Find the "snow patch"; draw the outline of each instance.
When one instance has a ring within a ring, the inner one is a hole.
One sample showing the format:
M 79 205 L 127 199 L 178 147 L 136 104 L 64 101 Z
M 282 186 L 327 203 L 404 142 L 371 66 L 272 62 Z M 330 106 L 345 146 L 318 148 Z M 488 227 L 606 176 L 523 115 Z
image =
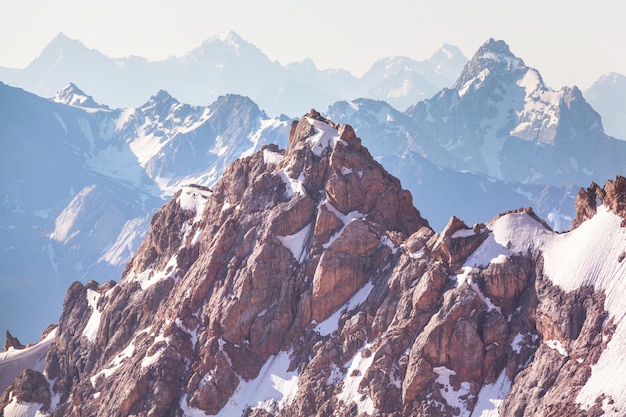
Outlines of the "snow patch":
M 350 363 L 342 382 L 342 391 L 337 395 L 337 399 L 347 405 L 355 403 L 358 409 L 358 413 L 372 415 L 377 414 L 378 410 L 374 407 L 374 403 L 370 396 L 359 391 L 359 387 L 364 376 L 374 359 L 374 353 L 370 352 L 364 357 L 363 352 L 372 348 L 374 342 L 364 345 L 355 355 Z
M 518 333 L 513 339 L 511 342 L 511 346 L 512 350 L 513 351 L 518 354 L 520 354 L 521 350 L 521 348 L 524 344 L 524 340 L 525 340 L 524 336 L 522 333 Z
M 315 129 L 315 133 L 306 139 L 306 141 L 310 146 L 313 153 L 318 156 L 321 156 L 324 150 L 328 148 L 333 148 L 340 142 L 346 145 L 345 141 L 341 140 L 338 130 L 323 121 L 316 120 L 307 116 L 307 120 Z
M 281 154 L 276 152 L 269 151 L 268 149 L 264 149 L 263 152 L 263 159 L 265 164 L 272 164 L 276 165 L 280 164 L 283 160 L 285 156 Z
M 304 196 L 306 193 L 303 183 L 305 177 L 302 171 L 297 179 L 293 179 L 286 173 L 284 169 L 282 169 L 276 172 L 280 177 L 286 186 L 285 195 L 286 198 L 291 198 L 295 194 Z
M 568 353 L 560 341 L 556 340 L 549 340 L 545 341 L 545 343 L 548 347 L 556 351 L 563 356 L 568 356 Z
M 297 370 L 288 371 L 290 363 L 290 352 L 282 352 L 269 358 L 255 379 L 248 381 L 241 380 L 235 392 L 231 397 L 228 402 L 215 417 L 243 416 L 246 409 L 262 409 L 268 412 L 274 412 L 291 403 L 297 391 L 298 385 L 298 377 Z M 188 407 L 185 398 L 181 401 L 181 407 L 186 406 L 186 415 L 192 417 L 205 415 L 202 411 Z
M 469 237 L 475 235 L 475 233 L 473 229 L 460 229 L 453 233 L 451 237 L 452 239 Z
M 95 339 L 99 328 L 102 312 L 98 310 L 97 304 L 101 297 L 101 294 L 94 290 L 88 289 L 87 292 L 87 299 L 89 306 L 92 310 L 92 313 L 89 319 L 87 324 L 83 330 L 82 335 L 86 337 L 92 343 Z
M 108 368 L 102 370 L 91 377 L 90 378 L 91 383 L 93 388 L 95 389 L 98 378 L 102 375 L 107 378 L 117 370 L 121 367 L 125 360 L 133 356 L 135 352 L 135 341 L 138 336 L 143 333 L 145 333 L 149 330 L 147 329 L 138 333 L 124 349 L 117 355 L 113 359 L 109 364 Z
M 66 134 L 68 133 L 68 129 L 60 115 L 56 112 L 52 112 L 57 121 L 58 121 Z
M 334 214 L 337 218 L 341 220 L 344 226 L 329 239 L 330 240 L 321 246 L 326 249 L 341 235 L 346 225 L 355 220 L 361 219 L 366 217 L 367 215 L 355 210 L 346 214 L 342 213 L 334 207 L 331 203 L 326 200 L 325 199 L 322 203 L 326 208 Z
M 9 393 L 10 398 L 10 402 L 5 406 L 3 411 L 3 415 L 7 417 L 45 417 L 47 414 L 38 410 L 43 407 L 43 404 L 37 403 L 19 402 L 17 398 L 12 396 L 12 392 Z
M 177 202 L 183 210 L 189 210 L 197 214 L 191 223 L 195 223 L 200 220 L 207 202 L 212 193 L 212 191 L 193 186 L 183 186 L 177 200 Z
M 392 254 L 396 254 L 399 248 L 400 247 L 397 247 L 387 235 L 386 235 L 381 238 L 381 244 L 386 246 L 390 248 L 392 252 Z
M 471 388 L 469 382 L 461 382 L 458 390 L 455 390 L 450 381 L 450 377 L 456 375 L 456 372 L 443 366 L 435 367 L 432 369 L 438 376 L 435 381 L 441 385 L 440 390 L 441 395 L 449 406 L 460 409 L 460 417 L 469 417 L 471 413 L 468 410 L 468 403 L 474 397 L 470 394 Z
M 479 392 L 475 406 L 472 412 L 472 417 L 500 417 L 498 408 L 510 390 L 511 386 L 511 380 L 506 375 L 506 369 L 503 369 L 498 378 L 494 383 L 483 386 Z
M 149 367 L 158 361 L 166 347 L 168 346 L 171 339 L 170 337 L 163 337 L 163 330 L 161 330 L 161 333 L 157 336 L 154 339 L 153 345 L 159 343 L 164 343 L 151 355 L 146 354 L 142 360 L 141 364 L 142 368 Z M 166 326 L 171 321 L 166 320 Z
M 292 235 L 282 236 L 276 236 L 282 245 L 290 251 L 295 259 L 301 264 L 306 258 L 307 254 L 305 250 L 305 245 L 311 233 L 312 225 L 309 223 L 300 230 Z
M 339 321 L 343 313 L 352 310 L 365 302 L 374 286 L 371 282 L 367 282 L 359 291 L 357 291 L 345 305 L 334 313 L 321 323 L 316 326 L 315 330 L 322 336 L 327 336 L 338 330 L 339 325 Z
M 162 271 L 155 271 L 150 267 L 145 270 L 139 274 L 135 277 L 135 281 L 139 282 L 142 290 L 145 290 L 156 283 L 160 281 L 168 278 L 174 275 L 177 270 L 177 255 L 173 255 L 168 262 L 165 267 Z

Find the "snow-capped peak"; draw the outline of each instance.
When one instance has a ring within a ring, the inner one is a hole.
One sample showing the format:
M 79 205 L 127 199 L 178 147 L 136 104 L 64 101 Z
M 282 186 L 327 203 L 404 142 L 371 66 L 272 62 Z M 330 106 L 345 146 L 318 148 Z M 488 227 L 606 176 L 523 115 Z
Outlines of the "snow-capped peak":
M 467 61 L 467 59 L 459 48 L 453 45 L 447 44 L 443 44 L 441 47 L 431 54 L 428 60 L 438 65 L 442 65 L 446 62 L 460 60 Z
M 161 107 L 165 105 L 172 105 L 179 104 L 179 101 L 168 93 L 166 90 L 159 90 L 158 93 L 150 97 L 150 98 L 141 108 L 145 109 L 157 105 L 155 106 Z
M 70 47 L 79 46 L 85 48 L 84 44 L 78 40 L 70 38 L 62 32 L 59 32 L 50 42 L 46 47 L 45 50 L 58 49 L 64 49 Z
M 516 57 L 510 50 L 508 45 L 504 41 L 491 39 L 481 46 L 477 52 L 466 66 L 461 75 L 453 87 L 458 90 L 462 90 L 475 79 L 490 73 L 498 74 L 502 74 L 506 73 L 515 75 L 520 73 L 524 73 L 528 68 L 521 58 Z
M 61 103 L 69 105 L 78 107 L 97 108 L 107 108 L 109 107 L 98 104 L 93 98 L 85 93 L 73 83 L 70 83 L 55 95 L 52 99 L 54 102 Z
M 245 42 L 236 32 L 232 31 L 226 31 L 228 32 L 223 32 L 219 34 L 212 39 L 217 40 L 218 40 L 227 44 L 234 47 L 238 47 L 240 44 Z

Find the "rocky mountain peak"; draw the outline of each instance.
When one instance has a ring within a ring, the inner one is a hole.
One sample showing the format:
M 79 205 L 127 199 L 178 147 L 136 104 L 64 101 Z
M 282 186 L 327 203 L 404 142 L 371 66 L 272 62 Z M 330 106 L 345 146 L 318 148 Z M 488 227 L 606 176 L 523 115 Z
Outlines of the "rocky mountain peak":
M 456 46 L 448 44 L 444 44 L 429 57 L 428 61 L 432 63 L 436 71 L 446 76 L 446 78 L 453 77 L 457 77 L 460 71 L 468 61 L 468 60 L 460 49 Z
M 72 39 L 61 32 L 54 37 L 50 42 L 42 51 L 40 55 L 28 65 L 27 69 L 36 72 L 41 70 L 50 71 L 50 68 L 61 66 L 65 67 L 75 65 L 80 68 L 83 67 L 83 62 L 90 59 L 96 62 L 100 61 L 104 55 L 97 51 L 90 49 L 78 40 Z
M 63 32 L 59 32 L 48 44 L 44 50 L 45 51 L 61 51 L 68 48 L 86 48 L 83 43 L 78 40 L 73 39 L 69 37 Z
M 180 102 L 169 93 L 165 90 L 159 90 L 158 92 L 150 97 L 148 101 L 138 108 L 140 111 L 153 113 L 156 115 L 161 115 L 165 116 L 171 112 L 173 106 L 180 105 Z
M 626 178 L 618 174 L 614 180 L 608 180 L 602 188 L 594 182 L 590 187 L 580 189 L 576 199 L 576 217 L 572 224 L 574 228 L 578 227 L 585 221 L 593 217 L 597 212 L 599 206 L 604 205 L 609 208 L 612 212 L 618 215 L 623 219 L 621 226 L 626 228 Z
M 470 227 L 454 216 L 441 233 L 435 233 L 412 204 L 411 196 L 370 154 L 350 125 L 338 125 L 313 109 L 292 124 L 287 148 L 270 145 L 230 165 L 214 187 L 185 186 L 153 217 L 149 233 L 118 283 L 76 282 L 68 291 L 56 336 L 47 356 L 44 370 L 22 373 L 0 397 L 0 411 L 22 406 L 60 416 L 95 415 L 179 416 L 210 415 L 282 417 L 308 415 L 467 416 L 499 411 L 505 415 L 600 415 L 603 407 L 621 416 L 626 409 L 624 394 L 615 389 L 600 397 L 592 386 L 583 404 L 575 402 L 605 354 L 624 336 L 618 290 L 599 278 L 597 292 L 592 283 L 562 287 L 573 279 L 585 282 L 611 247 L 610 277 L 620 277 L 621 260 L 612 255 L 626 250 L 626 232 L 613 228 L 614 214 L 603 212 L 588 219 L 609 231 L 610 242 L 599 248 L 597 240 L 583 249 L 594 253 L 580 269 L 568 269 L 559 251 L 587 244 L 589 235 L 558 235 L 550 230 L 528 209 L 508 212 L 487 223 Z M 623 195 L 621 184 L 605 194 Z M 580 229 L 587 233 L 598 225 L 591 222 Z
M 240 115 L 250 115 L 254 117 L 260 117 L 267 119 L 268 117 L 263 110 L 260 109 L 257 104 L 248 97 L 235 94 L 228 94 L 223 96 L 219 96 L 216 100 L 210 107 L 210 111 L 223 114 L 225 119 L 233 117 L 237 117 Z
M 507 75 L 508 77 L 515 78 L 524 73 L 528 70 L 522 59 L 515 56 L 510 50 L 508 44 L 501 40 L 495 40 L 491 38 L 481 46 L 472 58 L 466 65 L 453 87 L 458 90 L 464 90 L 469 83 L 478 78 L 484 79 L 490 75 L 497 76 Z
M 67 86 L 56 94 L 52 99 L 54 102 L 66 104 L 73 106 L 92 108 L 107 108 L 109 107 L 101 105 L 94 101 L 92 96 L 88 95 L 85 93 L 73 83 L 70 82 Z
M 244 39 L 236 33 L 232 31 L 227 31 L 212 37 L 203 42 L 199 47 L 194 49 L 185 56 L 186 60 L 215 62 L 219 64 L 228 64 L 228 59 L 233 58 L 245 57 L 247 59 L 269 61 L 265 55 L 255 46 Z
M 10 349 L 24 349 L 25 347 L 19 340 L 16 336 L 15 338 L 7 329 L 6 334 L 6 342 L 3 348 L 2 352 L 6 352 Z

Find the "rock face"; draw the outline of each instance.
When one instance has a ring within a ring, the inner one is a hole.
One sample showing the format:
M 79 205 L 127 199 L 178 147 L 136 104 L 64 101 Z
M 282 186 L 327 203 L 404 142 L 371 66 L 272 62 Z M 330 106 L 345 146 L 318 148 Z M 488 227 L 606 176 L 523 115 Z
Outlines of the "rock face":
M 576 399 L 588 388 L 591 375 L 622 334 L 621 318 L 612 301 L 617 290 L 602 280 L 565 289 L 556 284 L 562 260 L 554 254 L 560 239 L 576 240 L 600 218 L 613 228 L 624 193 L 620 178 L 602 189 L 607 209 L 585 206 L 579 228 L 570 236 L 555 234 L 528 209 L 509 212 L 471 228 L 456 217 L 438 234 L 412 205 L 411 196 L 370 154 L 350 126 L 337 126 L 313 110 L 292 125 L 289 146 L 284 151 L 273 145 L 232 164 L 213 188 L 185 186 L 153 217 L 150 231 L 119 282 L 73 284 L 68 291 L 54 344 L 50 347 L 43 372 L 23 373 L 0 399 L 0 410 L 9 410 L 17 404 L 37 403 L 43 412 L 56 416 L 191 416 L 195 415 L 264 416 L 469 416 L 499 409 L 499 415 L 622 415 L 626 410 L 626 397 L 609 390 L 589 401 Z M 615 277 L 623 277 L 622 261 L 615 260 Z M 618 229 L 615 251 L 626 244 Z
M 7 352 L 10 348 L 19 349 L 23 349 L 25 346 L 20 342 L 18 338 L 14 337 L 7 329 L 6 334 L 6 342 L 4 347 L 3 348 L 3 352 Z
M 626 178 L 618 174 L 614 180 L 608 180 L 603 189 L 594 182 L 588 189 L 580 189 L 576 199 L 576 217 L 573 223 L 573 227 L 577 227 L 597 213 L 597 206 L 601 204 L 605 204 L 615 213 L 626 219 Z M 622 226 L 626 228 L 626 220 L 622 222 Z

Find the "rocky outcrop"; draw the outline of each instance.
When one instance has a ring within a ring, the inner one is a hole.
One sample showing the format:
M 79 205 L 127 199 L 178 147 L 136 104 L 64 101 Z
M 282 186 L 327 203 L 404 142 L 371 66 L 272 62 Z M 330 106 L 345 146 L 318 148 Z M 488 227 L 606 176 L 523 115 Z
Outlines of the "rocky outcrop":
M 214 188 L 185 187 L 152 218 L 152 228 L 119 282 L 74 284 L 68 290 L 55 341 L 48 354 L 43 373 L 24 374 L 21 392 L 15 384 L 3 394 L 0 410 L 15 398 L 40 404 L 43 411 L 55 416 L 186 416 L 204 414 L 263 416 L 468 416 L 488 410 L 484 404 L 500 403 L 500 415 L 535 415 L 574 414 L 582 407 L 574 401 L 616 331 L 616 325 L 605 308 L 605 293 L 588 285 L 566 292 L 544 275 L 545 237 L 555 235 L 529 208 L 504 213 L 488 223 L 467 227 L 463 221 L 453 217 L 443 231 L 436 234 L 411 203 L 411 195 L 373 159 L 350 126 L 337 126 L 313 110 L 291 126 L 290 146 L 284 151 L 273 145 L 232 164 Z M 598 406 L 585 408 L 581 415 L 596 416 L 611 398 L 598 398 Z M 619 202 L 620 184 L 605 186 L 605 194 Z M 485 397 L 498 385 L 496 397 Z
M 51 403 L 51 396 L 50 385 L 46 378 L 39 372 L 29 369 L 24 369 L 15 379 L 9 388 L 8 387 L 0 397 L 0 411 L 4 410 L 7 405 L 11 403 L 22 403 L 35 404 L 37 409 L 45 410 L 49 410 Z
M 6 334 L 6 341 L 2 351 L 5 352 L 12 348 L 17 349 L 24 349 L 25 347 L 19 340 L 16 336 L 15 338 L 7 329 Z
M 580 189 L 576 199 L 576 217 L 572 224 L 575 229 L 586 220 L 590 219 L 597 211 L 598 204 L 604 204 L 612 211 L 624 219 L 621 227 L 626 227 L 626 178 L 618 174 L 614 180 L 608 180 L 603 188 L 593 182 L 590 187 L 585 189 Z

